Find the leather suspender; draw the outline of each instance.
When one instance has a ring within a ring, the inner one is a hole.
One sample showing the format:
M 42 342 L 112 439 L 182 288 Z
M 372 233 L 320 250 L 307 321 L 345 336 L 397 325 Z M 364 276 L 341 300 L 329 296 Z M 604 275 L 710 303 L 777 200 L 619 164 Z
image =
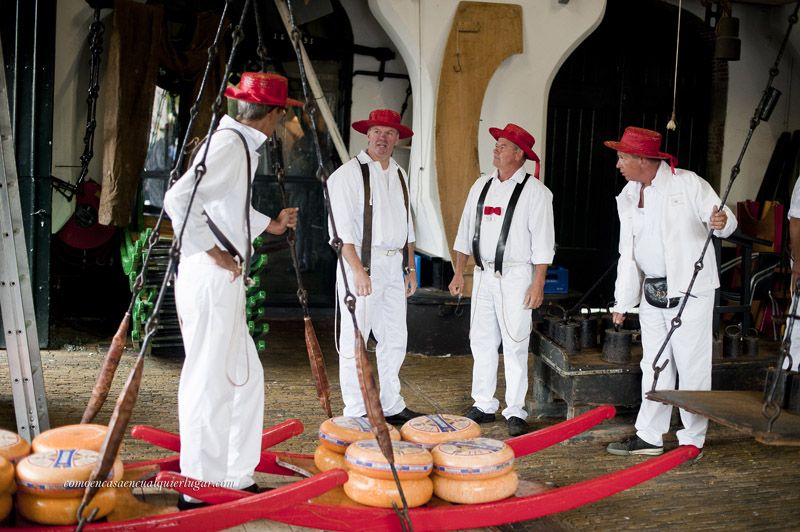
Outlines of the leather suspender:
M 506 242 L 516 205 L 523 189 L 530 175 L 526 173 L 522 182 L 516 184 L 509 200 L 498 240 L 495 256 L 494 269 L 496 275 L 502 275 L 502 269 Z M 480 229 L 483 216 L 483 210 L 485 199 L 492 182 L 493 177 L 486 182 L 479 196 L 476 215 L 475 230 L 472 243 L 473 253 L 473 258 L 477 266 L 482 270 L 484 269 L 480 254 Z
M 362 174 L 364 193 L 364 201 L 363 224 L 361 252 L 361 263 L 369 274 L 371 262 L 372 222 L 372 205 L 370 201 L 371 192 L 370 183 L 370 174 L 368 164 L 360 162 L 356 159 L 359 164 Z M 404 203 L 407 215 L 406 225 L 410 217 L 409 206 L 409 194 L 399 166 L 397 171 L 403 193 Z M 403 264 L 403 271 L 407 272 L 409 260 L 408 251 L 408 234 L 402 250 Z
M 483 210 L 485 199 L 492 182 L 492 178 L 490 178 L 483 187 L 478 199 L 475 226 L 475 231 L 473 236 L 472 245 L 473 257 L 476 264 L 483 271 L 483 266 L 480 253 L 480 231 L 483 214 Z

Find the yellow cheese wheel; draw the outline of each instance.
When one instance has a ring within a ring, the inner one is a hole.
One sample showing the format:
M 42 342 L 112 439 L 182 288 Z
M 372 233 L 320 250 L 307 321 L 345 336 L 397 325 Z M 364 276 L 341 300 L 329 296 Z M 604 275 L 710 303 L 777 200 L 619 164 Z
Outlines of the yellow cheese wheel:
M 16 504 L 18 512 L 27 519 L 40 524 L 53 525 L 69 525 L 77 523 L 77 512 L 83 497 L 63 498 L 49 498 L 21 492 L 16 496 Z M 82 514 L 89 517 L 95 508 L 99 509 L 94 519 L 105 517 L 113 510 L 116 498 L 115 490 L 111 488 L 104 488 L 100 490 Z
M 320 443 L 324 446 L 343 455 L 348 447 L 353 442 L 365 439 L 375 438 L 375 437 L 368 419 L 360 417 L 339 416 L 339 417 L 331 418 L 323 422 L 320 427 L 319 434 Z M 393 426 L 387 424 L 391 440 L 401 440 L 400 434 Z
M 480 437 L 480 428 L 477 423 L 466 417 L 446 414 L 431 414 L 412 419 L 403 425 L 400 432 L 403 440 L 413 442 L 431 448 L 440 443 L 448 441 Z
M 486 438 L 473 438 L 442 443 L 433 448 L 431 452 L 434 462 L 434 472 L 443 477 L 469 480 L 473 479 L 497 477 L 505 474 L 512 469 L 514 461 L 514 451 L 502 441 Z
M 101 448 L 107 432 L 107 426 L 95 424 L 77 424 L 63 426 L 43 432 L 33 439 L 31 446 L 34 453 L 53 451 L 61 449 L 86 449 L 99 452 Z
M 512 470 L 504 475 L 492 478 L 473 480 L 459 480 L 440 476 L 436 474 L 431 476 L 436 496 L 446 501 L 462 504 L 476 504 L 496 501 L 509 497 L 514 494 L 517 488 L 519 481 L 515 472 Z
M 0 522 L 6 519 L 10 513 L 12 508 L 12 502 L 13 504 L 11 493 L 5 492 L 0 495 Z
M 402 508 L 402 502 L 396 484 L 393 480 L 377 479 L 351 471 L 348 471 L 348 480 L 343 487 L 345 492 L 350 499 L 365 505 L 374 507 L 391 508 L 393 501 L 398 507 Z M 413 508 L 425 504 L 431 499 L 433 492 L 433 486 L 430 478 L 425 477 L 411 480 L 401 480 L 404 495 L 409 507 Z
M 355 442 L 348 447 L 345 456 L 348 469 L 374 478 L 387 479 L 393 479 L 393 475 L 389 464 L 381 451 L 377 440 L 363 440 Z M 428 450 L 421 446 L 409 442 L 397 441 L 392 441 L 395 468 L 400 479 L 416 479 L 426 477 L 431 473 L 433 464 L 432 456 Z
M 17 465 L 16 471 L 17 483 L 20 491 L 52 498 L 60 498 L 81 496 L 94 468 L 100 459 L 100 455 L 95 451 L 80 449 L 68 449 L 41 453 L 35 453 L 21 460 Z M 121 479 L 123 474 L 123 464 L 117 457 L 107 480 L 117 481 Z
M 14 466 L 6 459 L 0 456 L 0 493 L 5 493 L 10 491 L 14 485 Z
M 20 459 L 30 454 L 30 444 L 16 433 L 6 430 L 0 428 L 0 455 L 12 462 L 15 463 Z
M 322 472 L 337 468 L 342 469 L 346 469 L 346 464 L 344 455 L 331 450 L 323 445 L 319 445 L 316 449 L 314 455 L 314 462 L 317 468 Z

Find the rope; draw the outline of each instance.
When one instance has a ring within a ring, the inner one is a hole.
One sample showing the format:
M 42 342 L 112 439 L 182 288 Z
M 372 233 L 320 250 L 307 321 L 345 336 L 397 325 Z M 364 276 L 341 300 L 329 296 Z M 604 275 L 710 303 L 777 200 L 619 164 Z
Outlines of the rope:
M 677 88 L 678 68 L 680 37 L 682 6 L 682 0 L 679 0 L 678 5 L 678 11 L 675 58 L 674 76 L 673 87 L 673 101 L 671 118 L 667 124 L 666 128 L 673 131 L 677 129 L 676 118 L 676 98 Z

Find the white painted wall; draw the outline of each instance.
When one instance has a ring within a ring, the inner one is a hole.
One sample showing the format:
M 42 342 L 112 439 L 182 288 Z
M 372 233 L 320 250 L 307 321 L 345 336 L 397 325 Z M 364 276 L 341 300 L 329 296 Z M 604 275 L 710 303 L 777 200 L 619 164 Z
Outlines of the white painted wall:
M 53 176 L 74 183 L 80 174 L 80 157 L 83 152 L 86 121 L 89 66 L 90 57 L 87 39 L 94 12 L 84 0 L 62 0 L 57 3 L 54 91 L 53 143 Z M 91 162 L 88 177 L 97 182 L 101 181 L 103 135 L 102 117 L 103 68 L 105 64 L 110 33 L 110 10 L 103 10 L 101 14 L 106 25 L 104 37 L 100 84 L 101 100 L 97 110 L 98 126 L 95 131 L 94 148 L 94 157 Z M 57 232 L 69 218 L 74 210 L 74 200 L 69 204 L 60 194 L 53 192 L 52 233 Z
M 488 133 L 488 128 L 514 122 L 528 129 L 537 140 L 534 150 L 543 154 L 549 87 L 558 68 L 569 54 L 601 22 L 605 0 L 574 0 L 565 5 L 555 0 L 516 1 L 523 7 L 523 53 L 509 58 L 498 68 L 487 89 L 482 110 L 478 138 L 463 141 L 478 144 L 480 165 L 483 172 L 491 171 L 491 151 L 495 141 Z M 443 229 L 435 166 L 434 129 L 438 83 L 443 55 L 458 0 L 369 0 L 370 9 L 397 47 L 408 67 L 414 94 L 413 126 L 415 133 L 409 166 L 418 249 L 432 256 L 450 258 L 450 253 Z

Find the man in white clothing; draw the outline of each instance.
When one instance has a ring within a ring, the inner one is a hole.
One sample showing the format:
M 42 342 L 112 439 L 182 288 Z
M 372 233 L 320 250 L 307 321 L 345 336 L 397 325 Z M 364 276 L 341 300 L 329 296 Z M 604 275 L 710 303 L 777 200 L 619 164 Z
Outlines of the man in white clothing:
M 527 389 L 528 349 L 532 323 L 531 310 L 542 305 L 547 268 L 554 257 L 554 226 L 551 191 L 539 181 L 539 157 L 533 152 L 534 136 L 515 124 L 508 124 L 504 129 L 490 128 L 489 132 L 497 140 L 493 154 L 493 163 L 496 168 L 491 175 L 478 178 L 469 193 L 462 215 L 454 247 L 456 258 L 454 277 L 449 286 L 452 295 L 461 295 L 464 287 L 464 271 L 468 257 L 473 254 L 476 264 L 473 280 L 471 303 L 470 345 L 474 360 L 472 388 L 473 405 L 464 415 L 479 423 L 493 422 L 500 402 L 494 397 L 497 383 L 498 349 L 502 341 L 506 384 L 506 407 L 503 411 L 511 437 L 523 434 L 528 430 L 524 405 Z M 523 165 L 529 158 L 537 164 L 533 179 L 524 170 Z
M 354 122 L 351 127 L 367 136 L 368 147 L 336 170 L 328 180 L 331 207 L 338 234 L 343 244 L 344 272 L 337 268 L 337 290 L 341 310 L 340 351 L 340 383 L 346 416 L 363 416 L 366 410 L 358 382 L 354 350 L 354 327 L 345 303 L 344 273 L 350 289 L 356 297 L 356 319 L 365 342 L 371 331 L 377 340 L 376 357 L 380 391 L 380 399 L 387 422 L 400 425 L 420 414 L 408 409 L 400 392 L 399 372 L 405 357 L 407 344 L 406 300 L 417 288 L 414 268 L 407 265 L 413 260 L 415 239 L 408 198 L 408 178 L 391 156 L 397 141 L 412 136 L 413 132 L 400 122 L 400 115 L 393 110 L 379 109 L 371 112 L 368 119 Z
M 617 167 L 628 182 L 617 199 L 620 228 L 619 258 L 615 291 L 615 306 L 611 309 L 614 323 L 621 326 L 627 312 L 638 305 L 642 336 L 642 401 L 636 422 L 636 435 L 622 442 L 608 444 L 607 452 L 617 455 L 658 455 L 663 453 L 663 434 L 669 431 L 672 407 L 646 398 L 654 379 L 653 362 L 667 335 L 701 254 L 709 230 L 722 239 L 736 230 L 737 223 L 733 213 L 726 207 L 719 211 L 720 198 L 708 183 L 691 171 L 674 168 L 675 158 L 660 150 L 662 136 L 655 131 L 634 127 L 627 127 L 620 141 L 605 141 L 606 146 L 617 151 Z M 720 286 L 713 246 L 707 246 L 702 265 L 682 315 L 682 325 L 675 330 L 662 354 L 659 365 L 669 362 L 659 376 L 657 389 L 674 389 L 677 377 L 680 390 L 711 390 L 711 385 L 714 290 Z M 708 419 L 680 409 L 683 428 L 677 432 L 678 443 L 703 449 Z
M 795 182 L 788 213 L 789 225 L 791 260 L 791 284 L 792 290 L 795 290 L 796 283 L 800 277 L 800 177 Z M 790 352 L 791 360 L 786 359 L 782 368 L 797 372 L 800 367 L 800 320 L 796 319 L 792 327 L 791 344 Z
M 224 115 L 211 138 L 205 162 L 206 170 L 191 201 L 196 166 L 205 151 L 205 145 L 201 146 L 190 169 L 167 191 L 164 204 L 177 236 L 182 232 L 181 259 L 175 286 L 176 300 L 186 355 L 180 378 L 178 403 L 181 444 L 180 466 L 182 475 L 206 482 L 223 483 L 228 487 L 257 491 L 252 475 L 259 461 L 264 399 L 263 369 L 245 318 L 245 286 L 242 261 L 249 245 L 246 220 L 250 220 L 250 237 L 254 238 L 264 231 L 278 235 L 297 225 L 297 208 L 283 209 L 275 220 L 258 212 L 247 202 L 259 156 L 257 151 L 286 113 L 285 106 L 302 104 L 287 98 L 287 79 L 276 74 L 244 72 L 238 88 L 227 88 L 225 96 L 238 100 L 238 115 L 236 120 Z M 182 495 L 177 507 L 185 511 L 205 504 Z

